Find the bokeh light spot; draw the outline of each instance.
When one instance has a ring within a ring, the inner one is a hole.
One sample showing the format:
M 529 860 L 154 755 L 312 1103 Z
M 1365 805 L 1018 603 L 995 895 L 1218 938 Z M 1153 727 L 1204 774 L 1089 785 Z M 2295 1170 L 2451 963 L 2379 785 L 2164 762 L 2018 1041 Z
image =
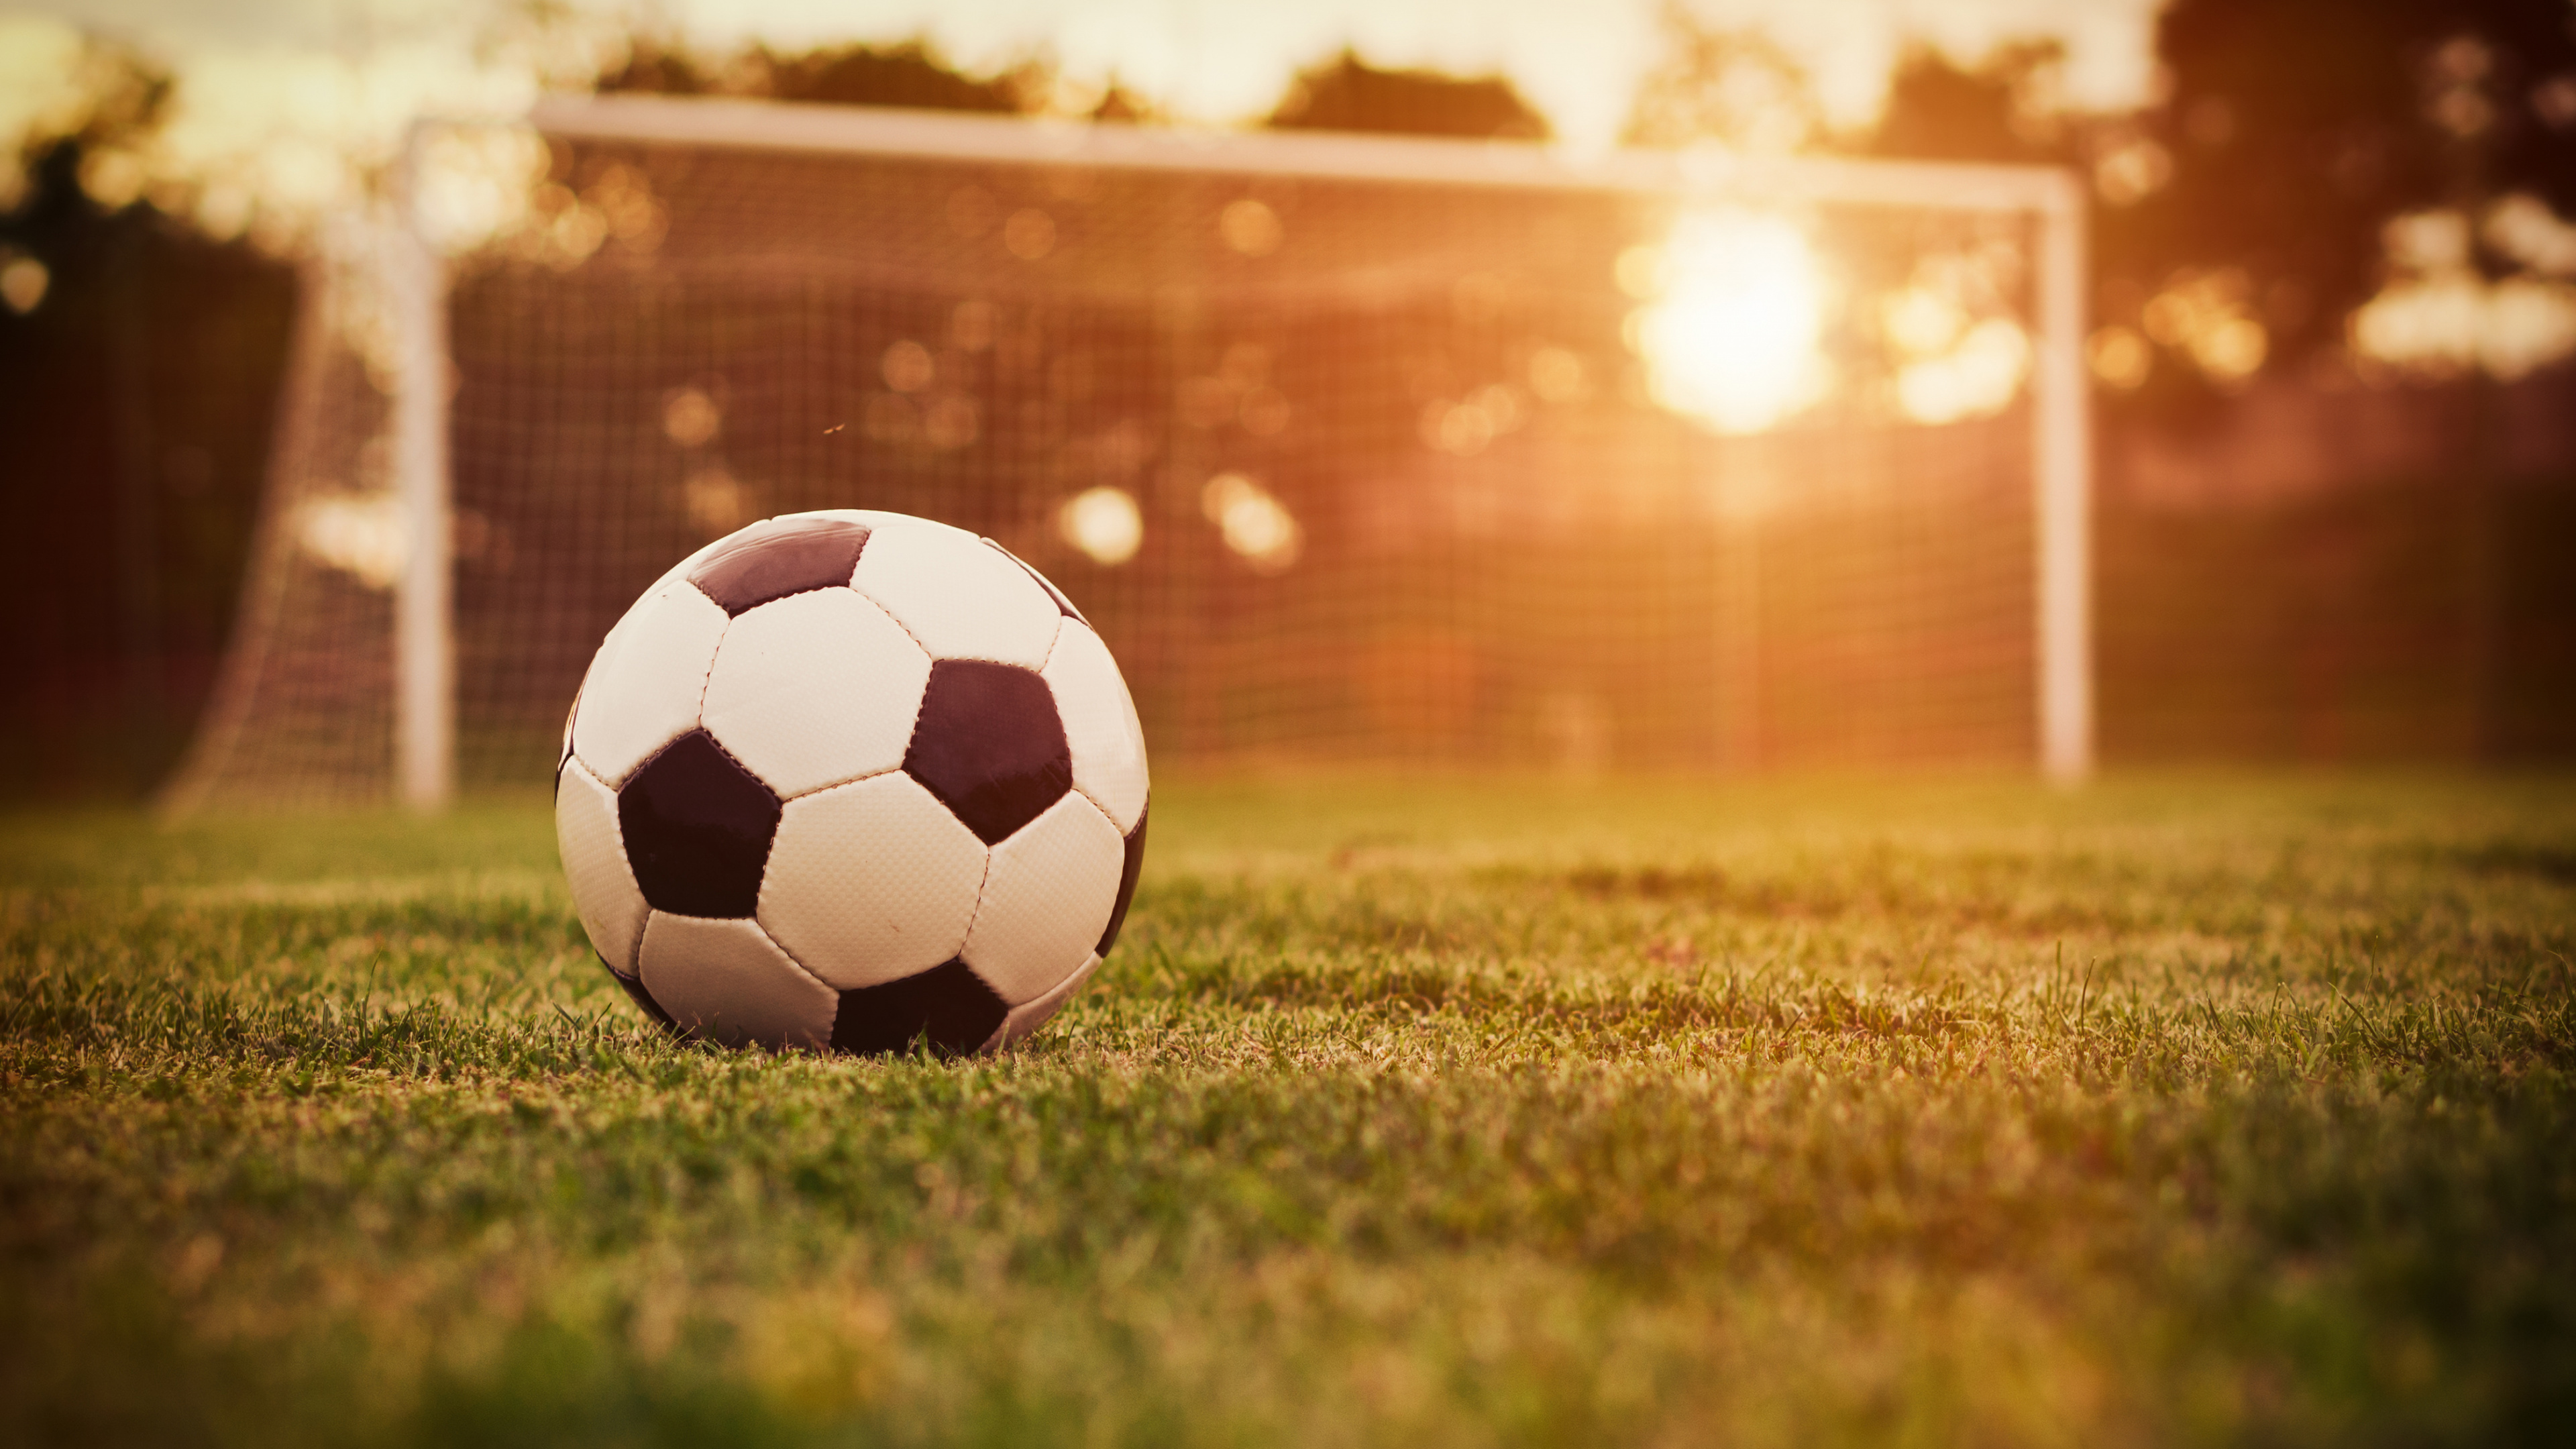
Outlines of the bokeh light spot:
M 1054 250 L 1057 240 L 1057 229 L 1053 220 L 1045 211 L 1035 208 L 1024 208 L 1012 214 L 1003 227 L 1005 248 L 1014 256 L 1024 261 L 1036 261 L 1044 258 Z
M 665 397 L 662 420 L 665 433 L 673 442 L 684 448 L 702 447 L 715 437 L 721 426 L 721 409 L 706 391 L 694 386 L 671 390 Z
M 42 302 L 50 286 L 50 272 L 38 258 L 21 253 L 0 252 L 0 302 L 19 315 L 31 314 Z
M 936 378 L 936 363 L 929 351 L 917 341 L 902 339 L 888 346 L 881 358 L 881 374 L 889 388 L 901 393 L 916 393 L 928 389 Z
M 1278 248 L 1283 238 L 1283 228 L 1274 210 L 1261 200 L 1246 197 L 1235 200 L 1222 209 L 1218 222 L 1219 235 L 1226 245 L 1239 254 L 1249 257 L 1267 256 Z
M 1528 373 L 1531 391 L 1543 401 L 1550 403 L 1568 403 L 1581 400 L 1589 391 L 1589 380 L 1583 359 L 1577 353 L 1562 347 L 1548 346 L 1536 349 L 1529 358 Z
M 1065 541 L 1100 565 L 1113 567 L 1131 560 L 1140 550 L 1144 532 L 1142 513 L 1134 498 L 1123 489 L 1107 485 L 1090 488 L 1069 498 L 1059 510 L 1058 527 Z
M 2144 384 L 2152 369 L 2152 349 L 2144 338 L 2134 330 L 2123 326 L 2108 326 L 2095 331 L 2087 341 L 2087 361 L 2094 375 L 2106 385 L 2124 391 L 2132 390 Z
M 1302 529 L 1283 503 L 1246 474 L 1225 471 L 1210 479 L 1201 492 L 1204 516 L 1218 526 L 1224 544 L 1258 573 L 1275 574 L 1293 566 L 1302 549 Z

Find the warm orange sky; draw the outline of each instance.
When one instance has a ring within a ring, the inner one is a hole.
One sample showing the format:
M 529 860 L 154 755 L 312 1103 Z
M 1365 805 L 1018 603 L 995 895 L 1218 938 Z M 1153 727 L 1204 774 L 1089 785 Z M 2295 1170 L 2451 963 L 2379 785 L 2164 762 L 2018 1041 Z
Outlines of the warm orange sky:
M 1074 77 L 1101 82 L 1114 75 L 1188 117 L 1220 121 L 1266 110 L 1292 73 L 1348 43 L 1379 64 L 1507 73 L 1577 143 L 1604 140 L 1617 130 L 1636 77 L 1654 58 L 1660 0 L 955 0 L 640 0 L 624 4 L 575 2 L 575 9 L 642 19 L 723 48 L 753 37 L 786 46 L 928 35 L 964 65 L 998 66 L 1043 47 Z M 2054 36 L 2067 46 L 2069 88 L 2076 103 L 2104 107 L 2132 103 L 2146 86 L 2148 32 L 2157 0 L 1687 0 L 1689 8 L 1720 27 L 1767 30 L 1806 65 L 1839 120 L 1865 119 L 1874 109 L 1892 58 L 1911 39 L 1925 39 L 1968 59 L 2009 37 Z M 504 31 L 517 4 L 495 0 L 46 0 L 4 8 L 125 35 L 181 63 L 226 52 L 278 55 L 319 51 L 351 56 L 414 47 L 461 53 L 472 39 Z
M 12 204 L 21 141 L 77 119 L 84 31 L 119 37 L 170 68 L 178 83 L 170 114 L 145 153 L 92 155 L 82 182 L 106 201 L 145 192 L 219 236 L 241 232 L 290 248 L 394 154 L 407 123 L 418 114 L 510 115 L 548 84 L 595 75 L 633 27 L 681 35 L 718 54 L 757 40 L 782 49 L 924 37 L 965 69 L 995 71 L 1037 54 L 1052 59 L 1073 103 L 1114 79 L 1185 122 L 1235 123 L 1270 111 L 1296 73 L 1349 45 L 1377 66 L 1506 75 L 1572 148 L 1609 146 L 1626 122 L 1639 80 L 1660 58 L 1662 0 L 732 0 L 562 0 L 573 19 L 541 38 L 526 25 L 523 0 L 0 0 L 0 208 Z M 1833 125 L 1865 125 L 1879 110 L 1894 63 L 1909 45 L 1929 44 L 1970 65 L 2002 42 L 2046 39 L 2062 45 L 2064 101 L 2077 109 L 2116 110 L 2145 101 L 2153 84 L 2152 31 L 2159 0 L 1678 0 L 1714 29 L 1764 32 L 1807 71 Z M 2391 356 L 2483 354 L 2489 333 L 2515 340 L 2505 367 L 2576 346 L 2576 289 L 2549 278 L 2511 282 L 2546 297 L 2503 296 L 2463 269 L 2399 270 L 2399 283 L 2362 318 L 2371 349 Z
M 1608 145 L 1626 118 L 1638 78 L 1657 59 L 1659 0 L 1005 0 L 642 0 L 627 4 L 576 2 L 597 41 L 635 18 L 723 51 L 756 38 L 781 47 L 926 36 L 963 67 L 996 68 L 1041 51 L 1077 86 L 1118 80 L 1184 119 L 1221 123 L 1267 112 L 1296 71 L 1350 45 L 1377 65 L 1506 74 L 1574 147 Z M 49 0 L 0 8 L 0 144 L 15 139 L 60 94 L 78 27 L 122 37 L 173 67 L 180 81 L 176 112 L 152 172 L 245 187 L 279 206 L 302 204 L 330 186 L 333 171 L 382 159 L 411 113 L 512 110 L 533 94 L 546 67 L 579 69 L 579 61 L 529 46 L 513 0 Z M 1808 69 L 1834 121 L 1851 125 L 1876 113 L 1892 62 L 1906 44 L 1926 40 L 1970 61 L 2002 40 L 2050 36 L 2066 46 L 2069 102 L 2093 109 L 2136 103 L 2150 84 L 2149 36 L 2157 0 L 1688 0 L 1713 25 L 1767 31 Z

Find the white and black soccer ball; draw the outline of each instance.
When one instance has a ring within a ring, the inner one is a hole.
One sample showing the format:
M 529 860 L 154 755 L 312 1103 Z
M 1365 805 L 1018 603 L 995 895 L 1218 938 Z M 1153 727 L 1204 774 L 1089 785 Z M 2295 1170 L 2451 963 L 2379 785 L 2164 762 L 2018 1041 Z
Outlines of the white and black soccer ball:
M 993 542 L 945 525 L 894 513 L 839 510 L 766 519 L 699 550 L 651 588 L 605 636 L 568 718 L 555 786 L 559 844 L 578 914 L 601 959 L 640 1006 L 679 1033 L 729 1043 L 883 1053 L 925 1038 L 943 1053 L 987 1050 L 1036 1030 L 1080 987 L 1114 944 L 1139 876 L 1148 804 L 1147 764 L 1135 707 L 1106 646 L 1056 588 Z

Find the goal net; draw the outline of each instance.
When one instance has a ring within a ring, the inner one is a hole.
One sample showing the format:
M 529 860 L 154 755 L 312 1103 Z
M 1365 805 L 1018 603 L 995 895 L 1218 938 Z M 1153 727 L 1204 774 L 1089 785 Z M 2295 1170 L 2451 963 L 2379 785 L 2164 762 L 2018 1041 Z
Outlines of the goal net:
M 197 741 L 168 793 L 173 807 L 404 798 L 544 781 L 567 704 L 605 628 L 681 554 L 760 516 L 828 506 L 912 511 L 986 534 L 1057 581 L 1111 642 L 1161 765 L 1328 762 L 1566 771 L 2031 763 L 2072 775 L 2089 762 L 2078 194 L 2062 175 L 2028 169 L 1632 153 L 1583 158 L 1516 144 L 1165 131 L 743 102 L 621 98 L 549 103 L 525 122 L 418 127 L 401 204 L 334 234 L 313 265 L 237 637 Z

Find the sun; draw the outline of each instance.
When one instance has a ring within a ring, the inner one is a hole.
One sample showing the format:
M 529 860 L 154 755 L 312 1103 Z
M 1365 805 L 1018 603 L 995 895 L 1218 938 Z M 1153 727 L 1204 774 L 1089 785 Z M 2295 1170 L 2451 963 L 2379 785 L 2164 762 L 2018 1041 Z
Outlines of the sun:
M 1621 285 L 1645 303 L 1631 315 L 1629 340 L 1646 363 L 1650 393 L 1658 404 L 1725 433 L 1764 431 L 1817 401 L 1831 388 L 1834 372 L 1820 345 L 1833 292 L 1813 248 L 1797 224 L 1780 216 L 1729 210 L 1692 213 L 1679 218 L 1661 246 L 1635 248 L 1622 256 L 1618 270 Z

